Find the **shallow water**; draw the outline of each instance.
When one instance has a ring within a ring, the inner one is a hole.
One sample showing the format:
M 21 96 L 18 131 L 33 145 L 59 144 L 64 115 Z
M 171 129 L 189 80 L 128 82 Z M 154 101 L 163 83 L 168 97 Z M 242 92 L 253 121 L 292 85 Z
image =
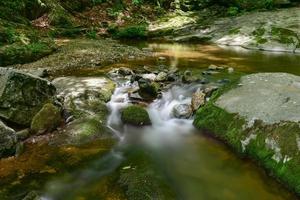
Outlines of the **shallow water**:
M 37 151 L 36 155 L 28 153 L 21 157 L 24 164 L 30 157 L 30 162 L 24 169 L 17 161 L 5 160 L 0 160 L 0 199 L 22 199 L 30 190 L 40 191 L 44 199 L 125 199 L 125 193 L 130 196 L 129 190 L 132 185 L 139 191 L 139 195 L 129 199 L 182 199 L 186 200 L 213 199 L 227 200 L 240 199 L 252 199 L 273 200 L 296 199 L 296 197 L 282 186 L 266 175 L 263 170 L 255 166 L 252 162 L 238 158 L 224 145 L 193 127 L 191 119 L 186 120 L 172 118 L 172 107 L 177 104 L 190 102 L 192 94 L 200 85 L 175 85 L 168 90 L 164 90 L 162 98 L 151 103 L 147 108 L 153 125 L 142 128 L 121 125 L 119 110 L 128 105 L 127 91 L 134 86 L 121 79 L 117 88 L 108 106 L 111 111 L 108 121 L 108 126 L 119 139 L 117 144 L 103 156 L 103 145 L 96 142 L 80 147 L 64 147 L 62 150 L 42 145 L 36 145 L 31 148 Z M 300 55 L 248 51 L 243 49 L 223 48 L 211 45 L 154 44 L 140 45 L 152 48 L 156 54 L 155 58 L 139 61 L 125 62 L 123 66 L 139 67 L 144 65 L 156 65 L 162 62 L 156 60 L 160 56 L 166 56 L 167 60 L 163 63 L 171 66 L 171 68 L 202 70 L 211 64 L 219 64 L 233 67 L 238 71 L 249 73 L 278 71 L 292 73 L 300 75 Z M 141 176 L 145 182 L 150 181 L 153 188 L 169 195 L 159 195 L 155 198 L 151 198 L 151 188 L 144 189 L 143 181 L 136 179 L 132 184 L 130 177 L 125 181 L 118 176 L 135 174 L 142 168 Z M 132 159 L 132 155 L 137 151 L 142 152 L 143 158 Z M 81 75 L 87 74 L 92 75 L 99 74 L 98 70 L 83 71 Z M 15 172 L 7 173 L 13 167 L 22 169 Z M 150 164 L 143 161 L 144 157 L 150 160 Z M 141 164 L 141 160 L 149 165 L 145 167 Z M 42 160 L 46 155 L 50 160 Z M 49 168 L 43 166 L 53 166 Z

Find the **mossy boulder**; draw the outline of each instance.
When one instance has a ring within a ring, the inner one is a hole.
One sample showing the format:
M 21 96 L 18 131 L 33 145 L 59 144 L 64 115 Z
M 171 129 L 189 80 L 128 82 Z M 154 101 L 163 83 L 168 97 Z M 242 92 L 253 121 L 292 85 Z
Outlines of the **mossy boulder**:
M 65 137 L 60 138 L 60 140 L 69 144 L 83 144 L 91 141 L 97 139 L 111 138 L 111 136 L 110 132 L 106 126 L 106 117 L 101 116 L 97 115 L 99 116 L 91 116 L 83 118 L 77 119 L 69 124 L 68 125 L 64 130 L 63 128 L 62 135 Z
M 0 122 L 0 158 L 4 156 L 11 155 L 12 155 L 15 153 L 15 149 L 17 141 L 17 139 L 15 131 L 7 126 L 1 121 Z
M 245 76 L 241 78 L 240 84 L 234 83 L 229 87 L 221 89 L 212 96 L 210 101 L 198 110 L 195 118 L 194 125 L 200 129 L 208 130 L 208 133 L 220 139 L 226 143 L 241 156 L 246 156 L 252 158 L 262 166 L 272 175 L 300 195 L 300 169 L 299 164 L 300 160 L 299 153 L 299 146 L 300 130 L 299 126 L 300 120 L 299 114 L 300 86 L 300 77 L 294 75 L 283 73 L 259 73 Z
M 151 123 L 151 121 L 148 113 L 143 107 L 135 105 L 131 105 L 133 106 L 129 106 L 121 111 L 121 120 L 124 122 L 122 123 L 138 126 L 150 125 Z
M 31 122 L 33 118 L 41 109 L 46 103 L 53 102 L 56 92 L 56 88 L 49 82 L 47 80 L 14 70 L 8 70 L 3 67 L 0 71 L 0 117 L 6 120 L 17 124 L 26 126 L 30 126 Z
M 60 109 L 50 103 L 48 103 L 43 106 L 43 107 L 34 117 L 31 123 L 31 131 L 35 134 L 40 134 L 44 133 L 48 131 L 52 131 L 59 126 L 62 120 Z

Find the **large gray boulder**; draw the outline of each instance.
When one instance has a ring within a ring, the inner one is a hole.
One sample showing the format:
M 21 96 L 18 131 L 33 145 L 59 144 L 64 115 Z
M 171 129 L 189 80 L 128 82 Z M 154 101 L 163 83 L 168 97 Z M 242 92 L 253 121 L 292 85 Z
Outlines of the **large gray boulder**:
M 56 90 L 54 86 L 49 82 L 47 80 L 14 70 L 0 69 L 0 117 L 6 120 L 20 125 L 24 125 L 28 126 L 31 122 L 36 113 L 42 108 L 45 103 L 53 101 Z
M 16 134 L 14 130 L 8 127 L 1 121 L 0 122 L 0 159 L 2 156 L 14 154 L 15 150 L 15 147 L 17 140 Z
M 242 77 L 240 84 L 240 86 L 230 91 L 223 95 L 217 100 L 216 105 L 224 109 L 230 113 L 237 113 L 251 123 L 255 120 L 260 120 L 265 123 L 270 124 L 279 123 L 283 121 L 300 122 L 300 77 L 291 74 L 283 73 L 259 73 Z

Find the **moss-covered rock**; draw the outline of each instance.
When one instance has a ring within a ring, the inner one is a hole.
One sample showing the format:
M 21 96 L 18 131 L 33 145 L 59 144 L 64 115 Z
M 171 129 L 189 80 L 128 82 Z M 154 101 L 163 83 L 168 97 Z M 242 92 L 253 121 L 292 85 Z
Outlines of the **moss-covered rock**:
M 126 108 L 124 108 L 121 112 L 121 119 L 125 124 L 129 124 L 137 126 L 150 125 L 151 123 L 151 121 L 148 113 L 145 109 L 140 106 L 133 105 Z
M 40 110 L 45 104 L 54 100 L 54 96 L 56 93 L 56 89 L 51 83 L 46 80 L 27 74 L 17 71 L 13 70 L 1 69 L 0 72 L 0 117 L 17 124 L 30 126 L 32 119 Z
M 36 134 L 40 134 L 44 133 L 48 131 L 52 131 L 59 126 L 62 120 L 60 109 L 50 103 L 48 103 L 43 106 L 43 107 L 34 117 L 32 120 L 31 125 L 31 131 Z
M 264 73 L 262 74 L 255 74 L 246 76 L 241 79 L 241 85 L 238 87 L 236 83 L 227 88 L 223 88 L 218 92 L 214 94 L 209 102 L 198 110 L 195 119 L 194 124 L 197 128 L 207 130 L 214 136 L 220 139 L 226 143 L 235 151 L 240 155 L 249 157 L 255 160 L 269 172 L 273 176 L 282 182 L 298 194 L 300 194 L 300 169 L 299 164 L 300 160 L 299 153 L 299 143 L 300 133 L 297 102 L 299 90 L 298 83 L 300 79 L 298 76 L 280 73 Z M 248 99 L 249 95 L 256 98 Z

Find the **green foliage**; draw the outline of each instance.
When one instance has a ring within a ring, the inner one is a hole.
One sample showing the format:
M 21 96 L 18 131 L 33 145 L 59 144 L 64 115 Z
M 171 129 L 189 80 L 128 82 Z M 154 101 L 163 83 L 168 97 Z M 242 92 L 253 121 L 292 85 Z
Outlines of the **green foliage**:
M 227 14 L 231 16 L 235 16 L 239 14 L 240 10 L 239 12 L 239 8 L 235 7 L 229 7 L 227 11 Z
M 90 39 L 97 39 L 98 35 L 97 34 L 97 30 L 94 28 L 90 29 L 86 32 L 86 37 Z
M 132 2 L 134 5 L 138 5 L 142 4 L 143 1 L 141 0 L 132 0 Z
M 115 35 L 117 38 L 124 39 L 143 39 L 147 38 L 147 29 L 146 25 L 132 25 L 134 26 L 130 26 L 122 28 L 116 31 Z
M 6 43 L 10 44 L 15 42 L 16 40 L 16 36 L 17 38 L 16 34 L 15 29 L 9 27 L 7 28 L 3 28 L 3 30 L 0 29 L 0 44 L 6 44 Z

